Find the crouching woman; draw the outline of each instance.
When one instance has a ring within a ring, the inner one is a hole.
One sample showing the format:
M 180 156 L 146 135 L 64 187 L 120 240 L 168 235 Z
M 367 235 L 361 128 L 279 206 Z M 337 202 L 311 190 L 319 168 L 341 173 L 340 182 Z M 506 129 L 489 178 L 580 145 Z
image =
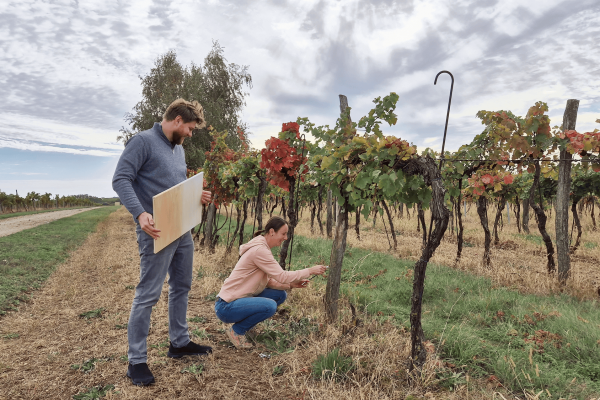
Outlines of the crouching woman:
M 327 267 L 319 265 L 296 271 L 284 271 L 272 255 L 271 248 L 280 246 L 287 238 L 288 226 L 286 221 L 279 217 L 271 217 L 263 230 L 256 232 L 254 238 L 240 247 L 240 257 L 230 276 L 226 279 L 218 295 L 215 305 L 215 311 L 218 318 L 225 323 L 234 323 L 226 332 L 231 342 L 238 348 L 246 349 L 251 348 L 252 344 L 246 341 L 245 334 L 257 324 L 269 318 L 275 314 L 277 307 L 285 301 L 287 296 L 286 290 L 293 288 L 303 288 L 309 284 L 307 278 L 311 275 L 321 275 L 325 272 Z

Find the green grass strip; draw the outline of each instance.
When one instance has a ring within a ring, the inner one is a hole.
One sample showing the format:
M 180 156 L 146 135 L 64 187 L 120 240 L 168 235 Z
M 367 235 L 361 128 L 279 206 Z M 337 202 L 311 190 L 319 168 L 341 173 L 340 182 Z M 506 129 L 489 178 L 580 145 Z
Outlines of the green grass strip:
M 0 238 L 0 314 L 4 314 L 6 310 L 14 309 L 19 303 L 27 298 L 26 292 L 38 288 L 47 279 L 57 266 L 67 259 L 70 252 L 74 250 L 84 242 L 90 232 L 95 231 L 97 224 L 119 208 L 118 206 L 110 206 L 84 212 L 6 236 Z
M 70 210 L 76 209 L 96 207 L 101 206 L 99 203 L 98 205 L 90 206 L 68 207 L 69 208 L 50 209 L 38 210 L 32 211 L 20 212 L 0 214 L 0 220 L 16 217 L 28 215 L 38 214 L 52 212 Z
M 473 376 L 480 377 L 495 375 L 507 387 L 517 392 L 529 391 L 536 394 L 543 390 L 540 399 L 584 399 L 600 393 L 600 306 L 599 301 L 579 301 L 569 296 L 546 296 L 526 295 L 494 285 L 489 279 L 431 263 L 428 267 L 424 293 L 422 322 L 426 338 L 436 344 L 442 358 Z M 342 278 L 342 290 L 356 305 L 381 318 L 392 318 L 393 322 L 408 329 L 413 281 L 412 276 L 413 261 L 400 260 L 388 254 L 348 247 L 344 259 Z M 296 236 L 294 240 L 292 269 L 299 269 L 319 263 L 329 264 L 332 242 L 324 238 L 314 239 Z M 250 239 L 252 224 L 246 224 L 244 243 Z M 312 282 L 325 284 L 324 278 L 316 277 Z M 278 260 L 279 247 L 272 252 Z M 220 232 L 221 238 L 226 237 L 228 232 Z M 348 307 L 341 302 L 340 308 Z

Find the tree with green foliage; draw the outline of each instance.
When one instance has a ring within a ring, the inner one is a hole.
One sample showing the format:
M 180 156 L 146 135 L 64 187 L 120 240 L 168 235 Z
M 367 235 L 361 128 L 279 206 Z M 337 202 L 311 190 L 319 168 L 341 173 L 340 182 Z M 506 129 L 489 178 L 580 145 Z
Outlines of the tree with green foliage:
M 215 41 L 211 50 L 205 59 L 203 65 L 192 64 L 188 67 L 183 66 L 177 59 L 176 52 L 171 50 L 157 58 L 154 66 L 147 75 L 139 77 L 142 84 L 142 100 L 135 105 L 131 113 L 124 115 L 131 128 L 122 127 L 117 140 L 126 143 L 128 139 L 137 133 L 151 128 L 155 122 L 161 121 L 165 110 L 175 99 L 182 98 L 191 101 L 196 100 L 203 106 L 207 127 L 194 130 L 192 138 L 184 142 L 187 167 L 196 170 L 204 165 L 205 152 L 209 150 L 212 138 L 209 128 L 212 126 L 218 132 L 226 131 L 230 133 L 227 137 L 227 145 L 234 150 L 240 150 L 242 143 L 239 136 L 234 134 L 239 127 L 246 131 L 246 126 L 241 120 L 240 114 L 245 104 L 245 98 L 248 94 L 244 89 L 252 87 L 252 79 L 247 66 L 242 66 L 232 63 L 228 63 L 224 56 L 224 49 Z

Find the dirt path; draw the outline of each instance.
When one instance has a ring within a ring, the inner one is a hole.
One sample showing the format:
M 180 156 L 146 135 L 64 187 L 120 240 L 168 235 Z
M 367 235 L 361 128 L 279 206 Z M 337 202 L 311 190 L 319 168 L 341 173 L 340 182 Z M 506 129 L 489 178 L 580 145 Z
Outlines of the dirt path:
M 92 210 L 101 207 L 94 207 L 92 208 L 88 208 L 74 209 L 59 211 L 48 212 L 36 214 L 27 215 L 0 220 L 0 237 L 7 236 L 23 230 L 28 229 L 60 219 L 67 217 L 86 211 Z

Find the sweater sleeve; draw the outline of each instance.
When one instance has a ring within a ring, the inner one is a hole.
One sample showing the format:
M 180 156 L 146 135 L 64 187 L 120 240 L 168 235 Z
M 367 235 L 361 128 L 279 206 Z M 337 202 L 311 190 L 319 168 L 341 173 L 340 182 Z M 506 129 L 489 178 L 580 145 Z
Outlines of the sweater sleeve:
M 137 220 L 138 216 L 145 211 L 138 198 L 133 188 L 132 183 L 136 178 L 138 172 L 146 161 L 148 155 L 144 139 L 140 136 L 136 135 L 129 139 L 119 160 L 112 181 L 112 187 L 118 195 L 121 202 L 133 216 Z
M 271 252 L 265 246 L 258 246 L 255 252 L 255 262 L 258 267 L 268 275 L 268 277 L 282 284 L 290 283 L 297 280 L 309 278 L 310 274 L 308 269 L 306 269 L 295 271 L 284 271 L 274 258 Z
M 291 289 L 291 287 L 289 283 L 284 284 L 280 283 L 275 280 L 271 278 L 270 277 L 267 283 L 267 287 L 269 288 L 281 290 L 286 290 Z

